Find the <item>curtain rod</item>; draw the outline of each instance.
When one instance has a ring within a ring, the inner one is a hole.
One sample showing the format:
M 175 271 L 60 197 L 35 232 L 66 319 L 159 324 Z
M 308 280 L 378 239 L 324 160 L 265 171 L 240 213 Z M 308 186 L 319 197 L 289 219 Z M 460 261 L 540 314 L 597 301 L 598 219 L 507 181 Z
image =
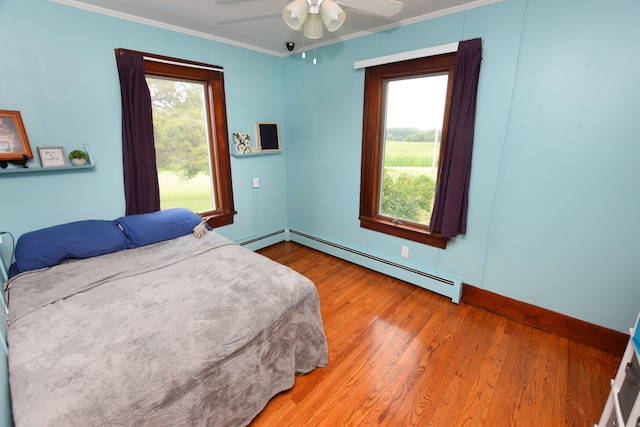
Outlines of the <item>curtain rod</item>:
M 390 55 L 368 59 L 354 62 L 354 69 L 359 69 L 379 65 L 413 59 L 442 54 L 456 52 L 458 48 L 458 42 L 436 46 L 410 51 Z
M 209 70 L 213 71 L 224 72 L 223 67 L 215 65 L 193 61 L 153 54 L 122 48 L 115 48 L 116 57 L 123 53 L 127 53 L 142 56 L 146 60 L 150 61 L 183 66 L 193 68 Z

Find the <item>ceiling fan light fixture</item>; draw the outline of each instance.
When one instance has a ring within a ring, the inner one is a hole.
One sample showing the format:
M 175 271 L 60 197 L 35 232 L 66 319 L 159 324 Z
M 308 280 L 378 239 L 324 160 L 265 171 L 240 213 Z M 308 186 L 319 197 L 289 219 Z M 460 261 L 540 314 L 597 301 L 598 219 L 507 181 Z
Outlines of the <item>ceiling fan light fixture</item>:
M 295 0 L 290 3 L 285 8 L 282 13 L 283 18 L 285 22 L 291 29 L 296 30 L 300 30 L 303 26 L 307 17 L 308 13 L 309 7 L 307 0 Z
M 320 39 L 323 35 L 322 21 L 319 14 L 308 14 L 307 18 L 304 22 L 304 37 L 311 39 Z
M 332 0 L 324 0 L 320 5 L 320 15 L 326 27 L 329 32 L 333 32 L 339 29 L 342 25 L 346 19 L 346 15 L 342 8 L 341 8 Z

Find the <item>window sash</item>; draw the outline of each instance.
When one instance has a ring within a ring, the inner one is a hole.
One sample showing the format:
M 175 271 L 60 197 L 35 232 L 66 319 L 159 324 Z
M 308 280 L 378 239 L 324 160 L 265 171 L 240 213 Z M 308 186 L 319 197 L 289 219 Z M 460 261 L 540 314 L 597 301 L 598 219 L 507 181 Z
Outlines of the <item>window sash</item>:
M 383 168 L 384 125 L 385 93 L 386 82 L 395 79 L 416 77 L 426 75 L 448 73 L 448 82 L 440 158 L 438 162 L 442 161 L 448 126 L 455 59 L 454 53 L 370 67 L 365 70 L 361 186 L 360 211 L 360 223 L 361 227 L 445 249 L 448 240 L 437 233 L 431 232 L 426 225 L 398 221 L 379 214 Z

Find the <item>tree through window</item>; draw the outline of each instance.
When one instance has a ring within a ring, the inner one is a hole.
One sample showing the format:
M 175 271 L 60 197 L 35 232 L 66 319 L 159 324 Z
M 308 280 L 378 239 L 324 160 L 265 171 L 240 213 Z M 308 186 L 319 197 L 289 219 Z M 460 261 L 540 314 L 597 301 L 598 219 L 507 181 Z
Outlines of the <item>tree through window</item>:
M 128 52 L 144 56 L 144 70 L 152 101 L 154 137 L 159 184 L 161 209 L 173 207 L 186 207 L 207 218 L 208 225 L 215 227 L 233 223 L 234 209 L 230 165 L 223 71 L 221 67 L 201 63 L 122 49 L 117 49 L 115 53 Z
M 390 80 L 386 83 L 385 124 L 382 186 L 379 214 L 393 218 L 397 221 L 408 221 L 425 226 L 429 224 L 435 192 L 435 186 L 439 171 L 439 164 L 442 130 L 448 78 L 447 74 L 437 74 L 428 76 Z
M 152 100 L 154 135 L 160 194 L 161 209 L 176 207 L 184 207 L 197 212 L 210 212 L 216 210 L 216 201 L 215 189 L 212 185 L 210 159 L 208 147 L 208 130 L 206 118 L 205 87 L 203 83 L 147 76 L 147 80 Z

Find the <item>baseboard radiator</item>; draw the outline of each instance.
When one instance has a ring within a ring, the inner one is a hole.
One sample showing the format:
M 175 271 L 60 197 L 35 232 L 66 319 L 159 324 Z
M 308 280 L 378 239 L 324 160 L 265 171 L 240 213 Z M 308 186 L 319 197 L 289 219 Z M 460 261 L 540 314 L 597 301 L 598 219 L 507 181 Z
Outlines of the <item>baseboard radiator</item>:
M 283 229 L 264 235 L 260 236 L 247 240 L 238 242 L 238 244 L 242 245 L 253 251 L 257 251 L 258 250 L 289 239 L 285 236 L 287 236 L 287 231 Z
M 294 230 L 286 229 L 277 231 L 245 241 L 238 243 L 254 251 L 284 241 L 292 241 L 342 259 L 412 284 L 447 297 L 459 304 L 462 292 L 462 280 L 419 270 L 384 259 L 310 235 Z

